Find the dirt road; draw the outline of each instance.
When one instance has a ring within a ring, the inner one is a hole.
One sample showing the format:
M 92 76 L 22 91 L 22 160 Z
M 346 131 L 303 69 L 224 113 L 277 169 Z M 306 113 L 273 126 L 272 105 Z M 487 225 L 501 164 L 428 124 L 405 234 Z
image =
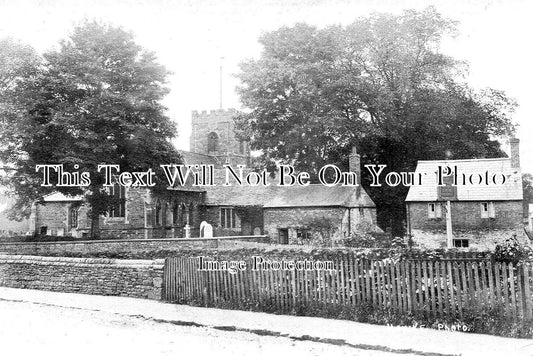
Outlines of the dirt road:
M 175 325 L 171 323 L 147 319 L 141 316 L 127 316 L 116 313 L 32 303 L 21 301 L 5 301 L 0 301 L 0 354 L 5 355 L 74 356 L 89 355 L 93 356 L 116 355 L 142 355 L 146 356 L 163 355 L 283 355 L 386 355 L 390 353 L 373 350 L 360 350 L 345 346 L 339 346 L 310 341 L 299 341 L 284 337 L 264 336 L 238 331 L 226 331 L 205 327 Z

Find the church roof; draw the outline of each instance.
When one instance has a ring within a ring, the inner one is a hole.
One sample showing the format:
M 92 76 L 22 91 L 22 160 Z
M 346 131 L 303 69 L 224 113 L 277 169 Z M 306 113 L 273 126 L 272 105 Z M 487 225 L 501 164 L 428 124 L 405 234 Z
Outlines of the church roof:
M 264 208 L 299 207 L 322 207 L 326 206 L 345 207 L 375 207 L 374 203 L 363 188 L 359 187 L 346 186 L 338 185 L 330 187 L 319 184 L 314 184 L 307 186 L 277 187 L 276 193 L 265 202 Z
M 182 155 L 183 159 L 183 164 L 202 165 L 220 165 L 219 160 L 214 156 L 188 151 L 182 150 L 178 150 L 181 155 Z
M 307 207 L 323 207 L 327 206 L 336 207 L 375 207 L 375 205 L 364 189 L 359 187 L 339 186 L 328 187 L 321 184 L 312 184 L 307 186 L 279 186 L 275 185 L 261 186 L 251 186 L 247 185 L 239 186 L 225 186 L 221 185 L 206 188 L 206 205 L 229 206 L 262 206 L 266 208 Z
M 266 185 L 251 186 L 247 184 L 237 185 L 234 179 L 230 179 L 232 185 L 228 186 L 223 185 L 226 180 L 226 169 L 215 169 L 213 178 L 215 186 L 193 187 L 190 178 L 184 186 L 175 186 L 169 189 L 179 191 L 201 191 L 205 192 L 204 204 L 214 206 L 261 206 L 265 208 L 308 207 L 375 207 L 374 203 L 362 187 L 339 186 L 328 187 L 321 184 L 313 184 L 306 186 L 278 186 L 276 179 L 269 177 Z M 216 157 L 188 151 L 180 151 L 184 160 L 184 164 L 221 166 Z M 250 172 L 249 167 L 244 172 Z

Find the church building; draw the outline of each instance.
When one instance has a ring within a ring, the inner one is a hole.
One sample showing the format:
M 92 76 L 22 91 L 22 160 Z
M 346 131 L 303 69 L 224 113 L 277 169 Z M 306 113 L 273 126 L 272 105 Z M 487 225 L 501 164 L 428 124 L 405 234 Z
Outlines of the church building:
M 127 238 L 172 238 L 201 237 L 200 224 L 205 221 L 212 226 L 213 236 L 252 235 L 268 235 L 272 242 L 286 244 L 311 244 L 337 240 L 348 236 L 359 229 L 377 229 L 375 204 L 361 186 L 339 186 L 329 187 L 317 184 L 300 187 L 279 186 L 272 184 L 266 186 L 232 185 L 196 186 L 186 184 L 170 188 L 164 197 L 156 197 L 147 188 L 127 188 L 115 186 L 111 193 L 122 199 L 122 203 L 100 219 L 101 237 L 106 239 Z M 223 110 L 192 111 L 192 128 L 189 151 L 180 151 L 185 165 L 213 165 L 216 176 L 224 175 L 223 166 L 228 164 L 234 167 L 241 165 L 249 167 L 251 162 L 250 148 L 248 142 L 235 138 L 233 116 L 238 113 L 235 109 Z M 58 193 L 54 193 L 33 204 L 30 225 L 35 234 L 54 235 L 70 235 L 81 238 L 89 236 L 91 223 L 87 216 L 88 207 L 81 198 L 67 197 Z M 350 158 L 350 170 L 360 174 L 359 156 L 354 149 Z

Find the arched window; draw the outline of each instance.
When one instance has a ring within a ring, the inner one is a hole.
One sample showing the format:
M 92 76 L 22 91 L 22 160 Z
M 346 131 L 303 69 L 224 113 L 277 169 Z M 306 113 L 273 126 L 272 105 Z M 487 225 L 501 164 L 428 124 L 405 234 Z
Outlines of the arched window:
M 126 188 L 122 185 L 114 184 L 110 189 L 110 195 L 114 198 L 115 202 L 108 212 L 108 216 L 113 218 L 120 217 L 125 217 Z
M 179 222 L 179 204 L 175 201 L 172 207 L 172 225 L 177 225 Z
M 80 207 L 72 207 L 70 208 L 69 225 L 71 226 L 68 226 L 72 229 L 78 228 L 79 208 Z
M 218 151 L 218 136 L 215 132 L 211 132 L 208 136 L 208 146 L 207 148 L 208 154 L 214 152 Z
M 189 206 L 189 219 L 188 223 L 190 226 L 194 226 L 195 221 L 194 220 L 194 212 L 195 208 L 193 203 L 190 203 Z
M 172 225 L 172 221 L 173 215 L 171 203 L 165 202 L 164 217 L 165 217 L 164 224 L 165 222 L 165 227 L 168 227 Z
M 161 214 L 162 209 L 160 200 L 159 202 L 158 200 L 155 207 L 155 224 L 156 226 L 160 226 L 162 221 Z
M 185 215 L 186 211 L 185 204 L 183 203 L 181 203 L 178 208 L 179 208 L 178 216 L 178 225 L 180 226 L 184 226 L 185 224 Z

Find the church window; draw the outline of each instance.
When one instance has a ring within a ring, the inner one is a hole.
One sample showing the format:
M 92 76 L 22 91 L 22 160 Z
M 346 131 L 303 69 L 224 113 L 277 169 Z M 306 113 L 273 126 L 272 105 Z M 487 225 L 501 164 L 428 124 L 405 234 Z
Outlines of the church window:
M 236 217 L 235 210 L 232 208 L 227 207 L 229 208 L 221 208 L 220 211 L 220 223 L 221 227 L 226 228 L 235 228 Z
M 125 208 L 126 188 L 121 185 L 116 184 L 110 188 L 110 193 L 116 201 L 114 205 L 109 211 L 109 217 L 125 217 Z
M 160 226 L 162 222 L 162 209 L 161 202 L 159 201 L 157 201 L 155 208 L 155 224 L 156 226 Z
M 71 207 L 70 210 L 70 228 L 77 228 L 78 226 L 78 208 L 76 207 Z
M 218 151 L 218 136 L 215 132 L 211 132 L 208 136 L 208 154 L 214 152 Z

